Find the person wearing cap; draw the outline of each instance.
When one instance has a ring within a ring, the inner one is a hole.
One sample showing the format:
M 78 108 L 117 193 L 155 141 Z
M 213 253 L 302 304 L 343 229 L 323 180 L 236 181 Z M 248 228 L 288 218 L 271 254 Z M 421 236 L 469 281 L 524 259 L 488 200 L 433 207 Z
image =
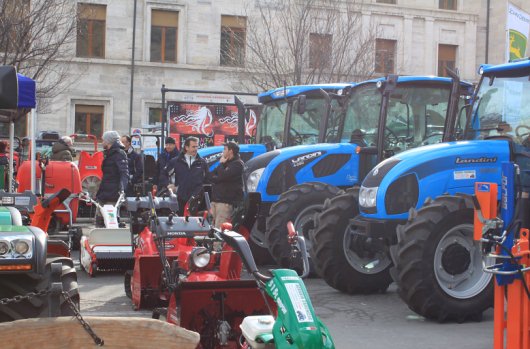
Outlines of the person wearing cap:
M 244 164 L 239 155 L 239 147 L 237 143 L 231 141 L 224 144 L 224 149 L 218 166 L 210 174 L 208 179 L 212 184 L 212 194 L 211 211 L 215 227 L 220 228 L 221 224 L 226 222 L 230 222 L 235 207 L 243 201 L 243 176 Z
M 175 158 L 180 154 L 176 146 L 175 138 L 170 137 L 165 138 L 165 145 L 164 149 L 160 154 L 157 160 L 157 171 L 154 180 L 155 185 L 155 189 L 161 190 L 169 184 L 170 184 L 169 177 L 165 169 L 169 163 L 171 159 Z
M 127 155 L 129 176 L 129 183 L 125 192 L 127 197 L 135 196 L 134 186 L 142 182 L 143 170 L 143 160 L 141 155 L 134 151 L 132 144 L 132 140 L 131 136 L 125 135 L 121 137 L 121 141 L 124 146 L 124 149 Z
M 185 141 L 183 151 L 177 157 L 170 160 L 165 171 L 169 177 L 174 176 L 174 186 L 176 189 L 176 193 L 179 206 L 179 214 L 182 215 L 186 204 L 191 198 L 202 194 L 203 190 L 203 185 L 208 175 L 208 168 L 204 159 L 198 155 L 198 145 L 199 139 L 195 137 L 188 137 Z
M 52 154 L 49 160 L 56 161 L 73 161 L 75 151 L 72 149 L 73 143 L 72 138 L 67 136 L 62 136 L 60 140 L 54 143 L 52 147 Z
M 115 204 L 122 192 L 125 192 L 129 181 L 128 161 L 123 145 L 120 141 L 120 136 L 118 132 L 114 131 L 107 131 L 102 136 L 104 152 L 104 159 L 102 163 L 102 171 L 103 175 L 99 189 L 96 195 L 96 199 L 102 204 Z M 97 210 L 96 219 L 96 226 L 101 226 L 103 219 Z

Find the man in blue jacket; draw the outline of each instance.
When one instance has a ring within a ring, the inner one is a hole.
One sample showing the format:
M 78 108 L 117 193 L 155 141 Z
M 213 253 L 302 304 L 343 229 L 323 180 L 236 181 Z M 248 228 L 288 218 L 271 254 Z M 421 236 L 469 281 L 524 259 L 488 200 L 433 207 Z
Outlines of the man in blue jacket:
M 195 137 L 188 137 L 185 141 L 183 151 L 175 158 L 170 160 L 166 168 L 166 172 L 170 177 L 174 175 L 174 186 L 177 188 L 176 193 L 179 205 L 179 213 L 181 216 L 184 212 L 184 206 L 192 196 L 202 195 L 203 189 L 203 185 L 208 174 L 208 168 L 206 162 L 197 154 L 199 140 Z
M 156 176 L 154 180 L 155 184 L 155 189 L 161 191 L 170 184 L 168 175 L 166 171 L 166 168 L 171 160 L 175 158 L 180 154 L 176 146 L 175 138 L 170 137 L 165 138 L 165 145 L 164 149 L 160 154 L 157 160 L 157 172 Z
M 127 155 L 129 176 L 129 182 L 125 193 L 127 197 L 135 196 L 135 185 L 142 183 L 143 169 L 143 160 L 141 155 L 135 152 L 131 144 L 132 139 L 129 135 L 125 135 L 121 137 L 121 141 L 124 146 L 124 149 Z
M 126 154 L 123 146 L 120 140 L 120 135 L 115 131 L 107 131 L 102 135 L 104 152 L 104 159 L 102 163 L 102 169 L 103 175 L 96 198 L 102 205 L 107 204 L 115 204 L 121 193 L 125 191 L 127 187 L 129 179 L 128 163 Z M 103 220 L 98 209 L 96 216 L 96 226 L 102 227 Z

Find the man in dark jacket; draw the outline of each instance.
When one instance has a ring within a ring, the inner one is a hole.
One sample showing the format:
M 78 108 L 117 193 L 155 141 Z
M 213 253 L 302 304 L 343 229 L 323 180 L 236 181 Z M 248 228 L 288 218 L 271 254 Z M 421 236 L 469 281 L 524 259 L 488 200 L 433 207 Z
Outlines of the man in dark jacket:
M 104 152 L 104 159 L 102 163 L 102 169 L 103 175 L 96 198 L 102 205 L 107 204 L 115 204 L 119 197 L 121 192 L 125 191 L 127 187 L 129 179 L 128 165 L 127 156 L 121 143 L 119 134 L 115 131 L 107 131 L 102 135 Z M 98 210 L 96 217 L 96 226 L 101 226 L 102 219 Z
M 127 188 L 125 192 L 126 196 L 135 196 L 134 186 L 138 184 L 142 183 L 143 169 L 143 163 L 142 156 L 136 152 L 134 150 L 131 144 L 131 137 L 127 135 L 121 136 L 121 141 L 124 146 L 124 149 L 127 155 L 129 176 L 129 182 Z
M 198 139 L 194 137 L 188 137 L 185 142 L 183 151 L 177 157 L 170 160 L 166 170 L 167 175 L 170 177 L 174 175 L 174 186 L 178 188 L 176 192 L 179 205 L 179 215 L 183 214 L 185 205 L 192 196 L 202 195 L 203 185 L 208 174 L 208 168 L 206 162 L 198 154 Z
M 169 178 L 165 170 L 169 163 L 171 159 L 176 158 L 179 154 L 176 144 L 175 139 L 171 137 L 167 137 L 165 140 L 165 145 L 164 149 L 159 156 L 157 160 L 157 173 L 155 179 L 154 178 L 156 189 L 161 190 L 166 187 L 169 183 Z
M 235 207 L 243 201 L 243 173 L 244 165 L 239 155 L 239 146 L 234 142 L 228 142 L 224 144 L 224 150 L 218 166 L 209 176 L 209 181 L 213 184 L 212 189 L 212 197 L 211 210 L 214 225 L 218 228 L 225 222 L 230 222 Z
M 73 143 L 71 137 L 63 136 L 60 140 L 54 143 L 52 147 L 52 154 L 49 160 L 58 161 L 73 161 L 74 154 L 74 150 L 72 149 Z

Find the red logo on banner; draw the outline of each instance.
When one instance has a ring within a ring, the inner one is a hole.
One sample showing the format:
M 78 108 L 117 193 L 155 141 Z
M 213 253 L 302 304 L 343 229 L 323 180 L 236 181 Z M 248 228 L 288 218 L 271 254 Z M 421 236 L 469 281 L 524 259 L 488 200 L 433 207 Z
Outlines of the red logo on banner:
M 185 103 L 172 103 L 169 107 L 170 113 L 170 132 L 182 135 L 182 141 L 188 136 L 194 136 L 199 138 L 201 147 L 213 144 L 221 144 L 228 140 L 232 140 L 237 136 L 238 126 L 238 114 L 236 105 L 223 105 L 213 104 L 205 105 Z M 259 108 L 255 109 L 250 109 L 245 121 L 245 136 L 248 143 L 255 135 L 256 129 L 259 117 Z

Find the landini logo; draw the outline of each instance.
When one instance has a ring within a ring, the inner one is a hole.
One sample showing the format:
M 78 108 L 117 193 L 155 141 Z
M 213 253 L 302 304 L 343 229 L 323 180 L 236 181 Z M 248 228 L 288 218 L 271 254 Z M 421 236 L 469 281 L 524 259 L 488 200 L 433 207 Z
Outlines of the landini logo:
M 207 164 L 214 162 L 222 157 L 222 153 L 217 153 L 205 157 L 204 159 Z
M 469 158 L 465 158 L 457 157 L 455 162 L 457 163 L 455 164 L 462 164 L 481 163 L 494 163 L 497 161 L 497 157 L 489 157 Z
M 315 152 L 303 155 L 298 157 L 299 158 L 293 159 L 291 160 L 293 167 L 297 167 L 303 165 L 309 160 L 316 158 L 322 155 L 322 152 L 320 151 L 316 151 L 318 152 Z

